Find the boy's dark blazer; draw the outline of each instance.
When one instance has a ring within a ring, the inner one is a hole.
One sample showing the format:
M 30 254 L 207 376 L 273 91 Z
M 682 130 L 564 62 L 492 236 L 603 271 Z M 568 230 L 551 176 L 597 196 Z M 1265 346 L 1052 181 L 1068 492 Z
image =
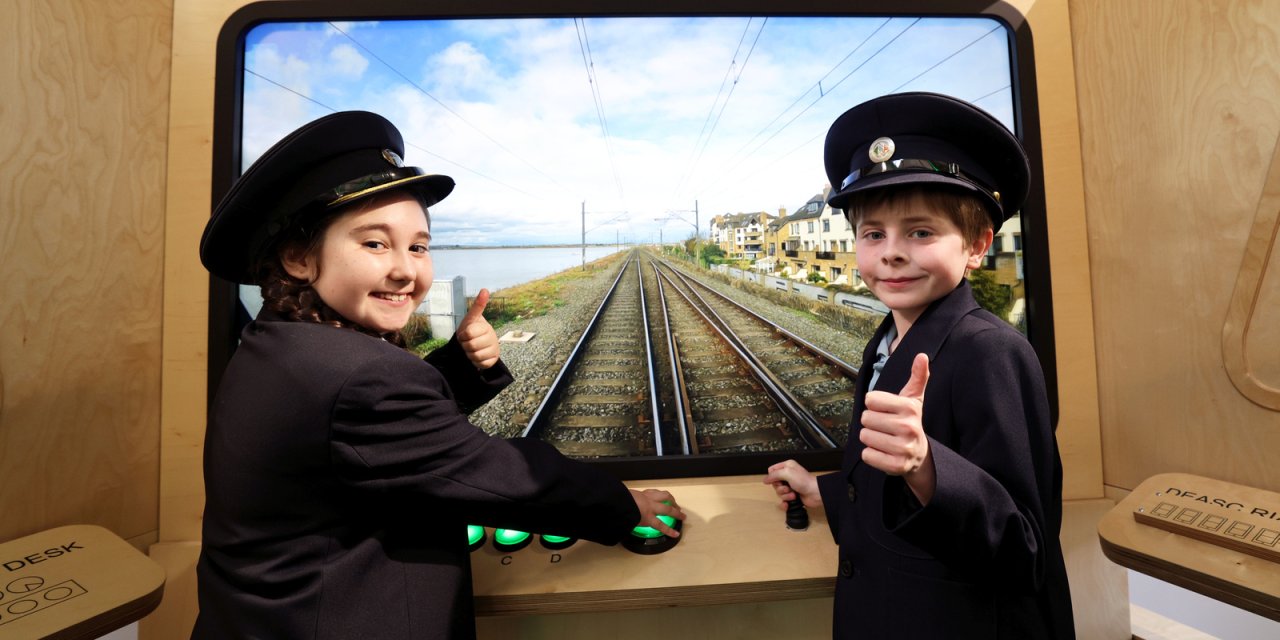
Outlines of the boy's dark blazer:
M 423 360 L 382 340 L 347 329 L 278 319 L 265 312 L 245 330 L 211 409 L 204 452 L 207 497 L 198 577 L 200 610 L 193 639 L 452 639 L 475 637 L 466 524 L 478 524 L 573 536 L 608 544 L 616 542 L 640 520 L 633 498 L 617 479 L 586 465 L 566 459 L 547 444 L 533 440 L 493 438 L 467 422 L 458 405 L 479 405 L 512 381 L 503 364 L 479 373 L 454 341 Z
M 965 280 L 954 291 L 934 302 L 904 336 L 881 372 L 876 389 L 896 393 L 907 383 L 915 354 L 926 353 L 930 358 L 930 374 L 925 393 L 923 418 L 936 470 L 937 488 L 929 504 L 922 508 L 900 477 L 891 477 L 861 462 L 861 418 L 877 346 L 893 320 L 888 316 L 865 349 L 860 373 L 853 421 L 841 471 L 819 477 L 819 487 L 832 531 L 840 547 L 834 615 L 835 638 L 1074 638 L 1068 583 L 1060 546 L 1062 469 L 1051 423 L 1042 370 L 1031 347 L 1021 334 L 977 305 Z

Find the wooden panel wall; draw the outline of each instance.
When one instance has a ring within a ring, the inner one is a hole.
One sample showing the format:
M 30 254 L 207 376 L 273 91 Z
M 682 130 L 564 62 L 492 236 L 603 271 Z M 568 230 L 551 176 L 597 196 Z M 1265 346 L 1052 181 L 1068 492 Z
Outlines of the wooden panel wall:
M 165 175 L 172 0 L 61 1 L 13 0 L 3 3 L 5 20 L 0 23 L 0 235 L 0 477 L 0 541 L 75 522 L 101 525 L 143 548 L 156 538 L 160 423 L 161 325 Z
M 1280 134 L 1280 2 L 1264 0 L 1168 0 L 1161 2 L 1112 2 L 1108 0 L 1070 0 L 1088 220 L 1105 480 L 1107 486 L 1130 491 L 1149 476 L 1163 472 L 1188 472 L 1270 490 L 1279 491 L 1280 412 L 1247 399 L 1228 376 L 1223 334 L 1242 264 L 1264 273 L 1251 327 L 1243 342 L 1226 349 L 1242 349 L 1264 381 L 1280 388 L 1280 334 L 1275 325 L 1280 255 L 1244 261 L 1246 244 L 1258 218 L 1258 205 Z

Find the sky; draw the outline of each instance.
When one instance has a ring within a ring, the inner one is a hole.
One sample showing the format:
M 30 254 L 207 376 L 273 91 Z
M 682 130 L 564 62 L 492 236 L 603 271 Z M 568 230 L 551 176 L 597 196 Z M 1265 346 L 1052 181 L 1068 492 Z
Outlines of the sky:
M 245 36 L 243 167 L 296 127 L 334 111 L 358 109 L 378 112 L 396 125 L 406 141 L 405 163 L 455 178 L 455 192 L 431 209 L 433 245 L 482 245 L 568 244 L 591 243 L 673 241 L 693 235 L 695 216 L 704 239 L 712 216 L 733 213 L 795 211 L 826 186 L 821 149 L 828 126 L 844 111 L 874 96 L 901 91 L 936 91 L 975 103 L 1014 129 L 1007 29 L 995 21 L 979 18 L 596 18 L 274 23 L 257 26 Z

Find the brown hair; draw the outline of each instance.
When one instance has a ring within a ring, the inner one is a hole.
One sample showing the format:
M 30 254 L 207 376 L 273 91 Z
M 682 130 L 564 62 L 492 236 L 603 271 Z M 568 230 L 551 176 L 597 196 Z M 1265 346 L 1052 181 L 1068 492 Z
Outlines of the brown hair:
M 299 212 L 285 229 L 280 231 L 259 257 L 252 272 L 261 289 L 264 307 L 291 321 L 308 322 L 350 329 L 386 340 L 400 347 L 405 347 L 405 339 L 401 331 L 381 333 L 350 321 L 324 303 L 312 286 L 313 282 L 293 277 L 284 267 L 283 258 L 288 254 L 303 256 L 316 255 L 320 250 L 325 232 L 341 215 L 368 210 L 392 194 L 403 193 L 397 189 L 360 200 L 348 206 L 309 215 L 307 210 Z M 405 190 L 419 202 L 430 224 L 426 201 L 417 191 Z
M 971 246 L 989 230 L 993 230 L 992 220 L 981 199 L 961 189 L 935 185 L 911 184 L 902 186 L 858 192 L 850 196 L 846 213 L 849 221 L 855 230 L 870 209 L 902 203 L 918 197 L 923 199 L 957 226 L 966 244 Z

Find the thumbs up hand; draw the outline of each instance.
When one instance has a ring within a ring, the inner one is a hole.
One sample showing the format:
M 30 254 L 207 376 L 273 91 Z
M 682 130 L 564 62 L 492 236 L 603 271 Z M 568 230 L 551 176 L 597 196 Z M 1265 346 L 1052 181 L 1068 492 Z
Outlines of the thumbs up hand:
M 868 391 L 865 400 L 866 407 L 861 418 L 863 428 L 859 433 L 859 439 L 865 446 L 862 452 L 863 462 L 889 475 L 902 476 L 922 504 L 927 504 L 937 484 L 929 444 L 922 425 L 923 402 L 929 375 L 929 360 L 926 354 L 920 353 L 913 360 L 910 379 L 898 394 L 882 391 Z
M 499 360 L 500 350 L 496 332 L 483 316 L 483 311 L 489 300 L 490 295 L 488 289 L 481 289 L 455 332 L 456 337 L 470 361 L 481 371 L 493 366 Z

